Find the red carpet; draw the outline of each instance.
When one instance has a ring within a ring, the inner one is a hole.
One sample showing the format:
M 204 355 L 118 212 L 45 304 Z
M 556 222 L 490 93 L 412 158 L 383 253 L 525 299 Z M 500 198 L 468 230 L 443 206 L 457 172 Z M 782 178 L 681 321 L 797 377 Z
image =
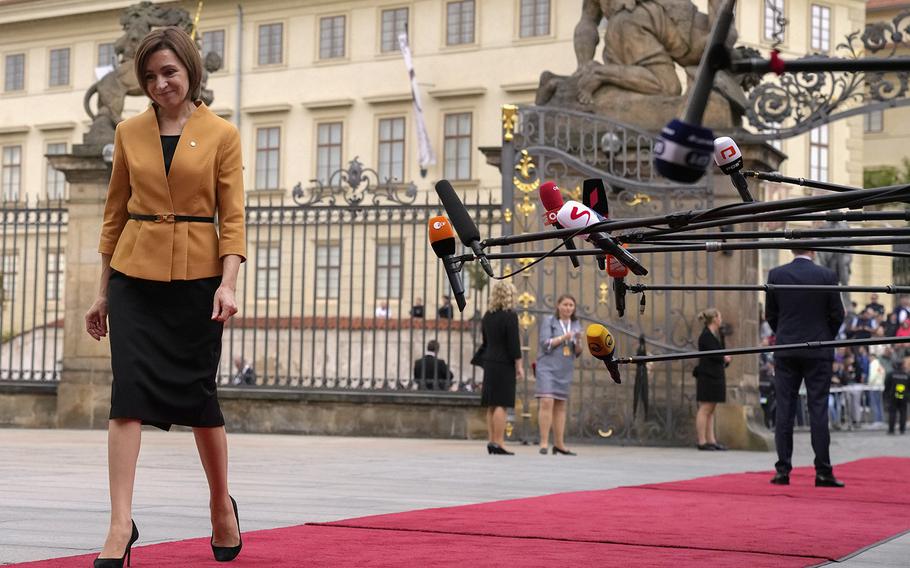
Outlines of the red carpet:
M 903 488 L 910 477 L 910 459 L 874 458 L 837 466 L 836 474 L 848 484 L 844 489 L 814 488 L 811 468 L 794 470 L 789 488 L 769 485 L 770 472 L 736 474 L 602 491 L 579 492 L 466 506 L 423 510 L 246 533 L 243 553 L 231 566 L 282 567 L 331 566 L 396 566 L 419 567 L 454 566 L 647 566 L 681 568 L 688 566 L 784 567 L 810 566 L 841 558 L 910 529 L 909 499 Z M 212 561 L 207 538 L 139 547 L 134 550 L 133 565 L 137 567 L 225 566 Z M 89 566 L 94 554 L 15 565 L 32 568 Z

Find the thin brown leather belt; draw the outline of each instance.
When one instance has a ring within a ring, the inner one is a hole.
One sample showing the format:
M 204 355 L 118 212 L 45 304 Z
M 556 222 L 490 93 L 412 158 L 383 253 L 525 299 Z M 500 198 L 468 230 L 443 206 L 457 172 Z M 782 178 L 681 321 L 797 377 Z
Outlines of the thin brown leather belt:
M 165 222 L 169 223 L 180 222 L 189 222 L 214 223 L 214 217 L 193 216 L 170 214 L 136 214 L 130 213 L 129 217 L 134 220 L 143 221 L 153 221 L 157 223 Z

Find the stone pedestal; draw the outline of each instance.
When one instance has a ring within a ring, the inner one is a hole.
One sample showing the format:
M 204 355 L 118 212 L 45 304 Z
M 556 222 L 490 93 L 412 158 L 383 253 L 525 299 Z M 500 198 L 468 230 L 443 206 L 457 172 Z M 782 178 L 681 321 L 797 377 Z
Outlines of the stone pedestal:
M 67 233 L 65 303 L 65 337 L 61 379 L 57 393 L 57 426 L 63 428 L 103 428 L 107 426 L 110 404 L 111 373 L 109 346 L 106 339 L 98 342 L 86 333 L 84 315 L 98 296 L 100 272 L 100 256 L 97 251 L 105 201 L 112 167 L 102 157 L 102 145 L 76 145 L 72 154 L 47 156 L 53 167 L 64 173 L 70 186 L 69 213 Z
M 727 386 L 727 402 L 717 406 L 715 417 L 718 440 L 731 448 L 757 450 L 773 450 L 773 434 L 764 427 L 759 399 L 757 355 L 734 357 L 726 372 Z M 764 304 L 764 294 L 759 292 L 716 292 L 715 296 L 717 305 L 732 333 L 726 337 L 727 348 L 759 346 L 760 309 Z M 718 283 L 759 284 L 758 260 L 759 250 L 748 250 L 726 253 L 716 253 L 714 279 Z M 776 171 L 786 156 L 766 143 L 741 145 L 746 170 Z M 713 183 L 716 205 L 741 201 L 729 178 L 715 169 Z M 757 201 L 762 199 L 762 192 L 755 178 L 748 178 L 750 192 Z M 737 231 L 759 230 L 756 224 L 742 224 L 735 226 Z

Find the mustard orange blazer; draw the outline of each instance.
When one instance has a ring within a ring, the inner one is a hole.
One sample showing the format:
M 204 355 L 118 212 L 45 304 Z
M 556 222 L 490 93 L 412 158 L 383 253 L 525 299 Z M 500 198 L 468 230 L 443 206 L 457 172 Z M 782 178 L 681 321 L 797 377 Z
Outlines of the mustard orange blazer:
M 116 128 L 111 178 L 105 208 L 99 248 L 99 253 L 112 255 L 111 268 L 133 277 L 158 281 L 187 280 L 218 276 L 223 272 L 222 256 L 233 254 L 246 258 L 244 195 L 240 138 L 235 126 L 212 113 L 203 102 L 198 103 L 184 127 L 167 176 L 165 170 L 160 135 L 154 107 L 119 124 Z M 218 231 L 213 223 L 141 221 L 130 219 L 130 214 L 168 214 L 213 217 L 217 211 Z

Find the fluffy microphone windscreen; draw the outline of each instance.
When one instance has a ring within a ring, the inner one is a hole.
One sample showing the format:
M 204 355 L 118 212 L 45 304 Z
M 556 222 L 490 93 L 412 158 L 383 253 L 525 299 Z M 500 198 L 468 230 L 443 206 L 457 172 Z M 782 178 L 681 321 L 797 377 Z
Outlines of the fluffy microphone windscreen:
M 603 325 L 597 324 L 590 324 L 586 331 L 588 347 L 592 356 L 599 359 L 606 359 L 610 357 L 614 351 L 615 345 L 614 339 L 608 330 Z
M 540 186 L 539 191 L 539 197 L 544 209 L 548 211 L 557 210 L 563 206 L 564 202 L 560 189 L 553 181 L 547 181 Z
M 459 238 L 464 245 L 469 246 L 471 242 L 480 241 L 480 234 L 478 229 L 449 181 L 444 179 L 436 182 L 435 189 L 444 207 Z
M 428 223 L 428 230 L 429 240 L 436 255 L 441 258 L 445 256 L 454 255 L 455 251 L 455 236 L 450 223 L 444 216 L 435 216 L 430 219 Z
M 698 181 L 704 174 L 711 160 L 714 148 L 714 138 L 712 130 L 696 125 L 688 124 L 677 119 L 673 119 L 662 131 L 654 146 L 654 163 L 657 170 L 663 177 L 682 183 L 692 183 Z

